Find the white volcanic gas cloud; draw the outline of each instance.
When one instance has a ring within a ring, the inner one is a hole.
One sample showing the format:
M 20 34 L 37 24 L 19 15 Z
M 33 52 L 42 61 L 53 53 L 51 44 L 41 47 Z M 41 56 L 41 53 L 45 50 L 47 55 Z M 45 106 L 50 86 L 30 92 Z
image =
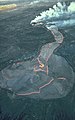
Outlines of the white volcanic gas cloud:
M 70 12 L 75 11 L 75 2 L 71 2 L 70 6 L 68 7 L 68 11 L 72 11 Z
M 39 16 L 35 16 L 37 17 L 33 20 L 31 22 L 32 25 L 38 25 L 43 24 L 47 27 L 51 26 L 49 25 L 54 25 L 58 27 L 70 26 L 75 25 L 75 2 L 71 2 L 69 6 L 68 7 L 64 1 L 62 4 L 59 2 L 55 5 L 53 5 L 53 8 L 49 8 L 48 10 L 42 12 L 42 14 L 41 12 Z

